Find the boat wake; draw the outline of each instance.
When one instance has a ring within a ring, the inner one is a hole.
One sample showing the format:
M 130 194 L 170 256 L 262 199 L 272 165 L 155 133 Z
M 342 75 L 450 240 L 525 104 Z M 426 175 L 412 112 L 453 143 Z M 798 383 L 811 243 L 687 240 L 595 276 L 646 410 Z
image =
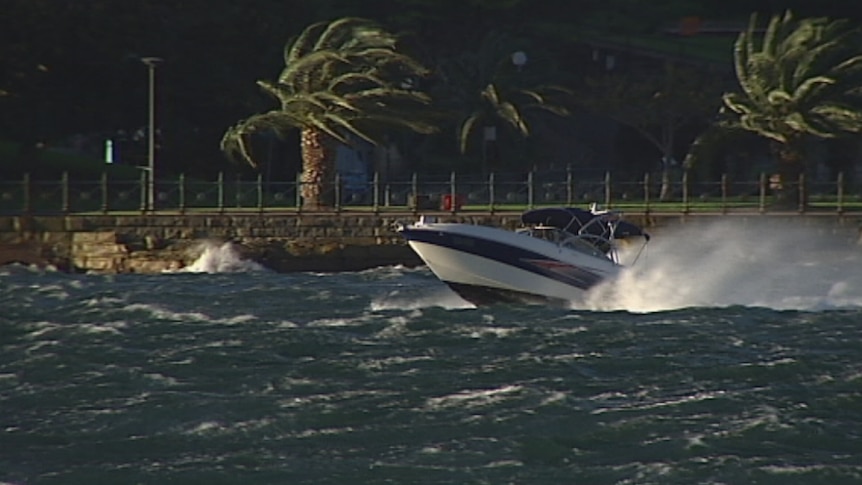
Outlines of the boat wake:
M 650 312 L 692 307 L 722 307 L 739 305 L 787 310 L 817 310 L 862 307 L 862 247 L 857 245 L 855 232 L 829 224 L 820 226 L 747 220 L 743 222 L 724 222 L 708 224 L 688 224 L 660 230 L 637 264 L 629 268 L 616 280 L 607 282 L 594 289 L 583 303 L 573 304 L 574 308 L 606 311 L 621 310 L 636 312 Z

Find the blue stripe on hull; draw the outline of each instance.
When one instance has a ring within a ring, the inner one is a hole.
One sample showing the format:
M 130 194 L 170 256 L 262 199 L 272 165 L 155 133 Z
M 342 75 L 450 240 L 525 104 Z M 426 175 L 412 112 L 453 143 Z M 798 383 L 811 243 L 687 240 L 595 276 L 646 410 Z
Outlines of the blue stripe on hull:
M 462 234 L 454 234 L 426 229 L 418 230 L 407 227 L 402 230 L 402 235 L 409 241 L 416 241 L 439 246 L 487 258 L 504 264 L 522 269 L 582 290 L 586 290 L 602 281 L 603 277 L 593 272 L 543 255 L 535 252 L 495 241 Z
M 566 307 L 567 301 L 556 298 L 516 291 L 444 281 L 447 285 L 463 299 L 477 306 L 483 306 L 498 303 L 533 304 L 542 305 L 546 305 L 550 304 L 555 306 Z

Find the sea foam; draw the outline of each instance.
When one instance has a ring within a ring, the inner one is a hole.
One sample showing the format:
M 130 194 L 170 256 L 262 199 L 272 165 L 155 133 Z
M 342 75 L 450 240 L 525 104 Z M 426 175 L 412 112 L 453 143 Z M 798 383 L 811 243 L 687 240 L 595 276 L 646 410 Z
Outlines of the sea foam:
M 220 243 L 208 242 L 201 243 L 199 248 L 200 252 L 198 259 L 188 266 L 176 272 L 199 273 L 223 273 L 265 271 L 264 267 L 258 263 L 248 260 L 242 258 L 234 244 L 230 242 Z
M 826 224 L 778 222 L 750 218 L 742 221 L 725 221 L 709 224 L 691 223 L 659 230 L 637 264 L 626 269 L 620 277 L 593 290 L 585 302 L 576 306 L 580 309 L 649 312 L 699 306 L 722 307 L 738 305 L 779 309 L 816 310 L 862 306 L 862 248 L 854 242 L 854 234 Z

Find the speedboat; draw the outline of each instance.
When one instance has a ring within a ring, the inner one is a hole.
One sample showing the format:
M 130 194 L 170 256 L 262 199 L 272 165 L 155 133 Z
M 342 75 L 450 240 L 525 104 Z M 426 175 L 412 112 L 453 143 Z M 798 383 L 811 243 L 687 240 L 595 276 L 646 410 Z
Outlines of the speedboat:
M 397 230 L 436 276 L 464 299 L 478 306 L 501 302 L 565 304 L 578 301 L 594 286 L 617 275 L 624 266 L 620 261 L 620 242 L 637 238 L 643 241 L 641 251 L 650 237 L 639 227 L 622 219 L 620 212 L 599 210 L 594 205 L 588 210 L 571 207 L 541 208 L 524 212 L 521 217 L 522 227 L 513 230 L 474 224 L 437 222 L 436 218 L 423 216 L 415 223 L 395 226 Z

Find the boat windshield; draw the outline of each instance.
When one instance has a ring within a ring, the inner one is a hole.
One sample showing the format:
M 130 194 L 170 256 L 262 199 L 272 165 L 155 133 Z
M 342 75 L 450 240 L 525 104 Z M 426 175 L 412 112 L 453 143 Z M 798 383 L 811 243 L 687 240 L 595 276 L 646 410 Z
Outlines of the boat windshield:
M 522 228 L 517 230 L 516 232 L 540 239 L 559 244 L 567 237 L 566 233 L 558 228 L 549 226 L 543 226 L 539 226 Z
M 604 237 L 586 233 L 574 235 L 570 232 L 555 227 L 539 225 L 539 226 L 523 228 L 517 230 L 518 233 L 527 235 L 554 243 L 566 248 L 578 251 L 592 256 L 603 257 L 613 257 L 609 254 L 612 248 L 611 242 Z

